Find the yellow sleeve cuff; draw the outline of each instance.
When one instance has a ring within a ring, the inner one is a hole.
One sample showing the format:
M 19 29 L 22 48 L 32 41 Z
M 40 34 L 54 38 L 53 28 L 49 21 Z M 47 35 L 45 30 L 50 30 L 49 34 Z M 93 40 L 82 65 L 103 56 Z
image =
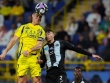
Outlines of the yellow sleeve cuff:
M 29 54 L 32 50 L 30 49 L 28 49 Z

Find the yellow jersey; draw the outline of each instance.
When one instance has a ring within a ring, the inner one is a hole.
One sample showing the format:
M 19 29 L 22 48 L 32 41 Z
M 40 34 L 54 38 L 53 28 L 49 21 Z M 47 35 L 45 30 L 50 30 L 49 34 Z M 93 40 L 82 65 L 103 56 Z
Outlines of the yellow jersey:
M 3 6 L 1 9 L 0 13 L 4 16 L 10 15 L 11 11 L 12 8 L 9 6 Z
M 24 10 L 23 6 L 13 6 L 12 11 L 11 9 L 11 14 L 14 15 L 18 16 L 19 15 L 20 15 L 24 13 Z
M 22 63 L 23 61 L 24 63 L 28 61 L 31 61 L 34 62 L 32 61 L 36 62 L 38 55 L 39 57 L 40 50 L 34 51 L 30 53 L 28 57 L 23 56 L 22 53 L 22 52 L 27 50 L 37 45 L 37 41 L 44 41 L 45 37 L 45 32 L 41 26 L 39 25 L 33 25 L 32 23 L 28 23 L 28 24 L 23 25 L 16 30 L 15 35 L 16 36 L 20 38 L 20 42 L 19 46 L 18 50 L 19 48 L 18 55 L 18 61 Z

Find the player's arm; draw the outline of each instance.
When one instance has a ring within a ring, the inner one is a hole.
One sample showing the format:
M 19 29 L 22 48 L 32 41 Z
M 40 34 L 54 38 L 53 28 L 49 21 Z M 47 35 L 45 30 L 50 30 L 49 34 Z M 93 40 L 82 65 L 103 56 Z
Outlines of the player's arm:
M 21 26 L 21 27 L 17 29 L 14 35 L 14 36 L 8 44 L 6 48 L 2 54 L 0 55 L 0 59 L 2 59 L 2 61 L 5 57 L 7 53 L 14 45 L 21 35 L 23 31 L 23 26 Z
M 102 59 L 100 56 L 93 54 L 81 48 L 76 47 L 70 43 L 65 41 L 63 41 L 64 44 L 66 49 L 72 50 L 82 54 L 87 55 L 93 57 L 97 59 Z
M 30 52 L 31 52 L 41 49 L 43 45 L 43 41 L 37 41 L 37 42 L 36 46 L 35 46 L 28 50 Z
M 14 36 L 8 44 L 6 48 L 2 54 L 0 55 L 0 59 L 2 59 L 2 61 L 5 57 L 7 53 L 14 45 L 19 38 L 16 36 Z
M 36 46 L 33 47 L 29 49 L 29 52 L 31 52 L 41 49 L 43 45 L 45 38 L 45 32 L 42 30 L 40 30 L 39 33 L 38 42 L 37 40 Z
M 44 41 L 38 40 L 36 45 L 33 47 L 23 52 L 22 54 L 27 57 L 29 54 L 30 53 L 34 51 L 40 50 L 42 48 L 43 44 Z
M 34 51 L 40 50 L 41 49 L 43 45 L 43 41 L 37 41 L 37 44 L 33 47 L 29 49 L 22 52 L 23 55 L 27 57 L 29 54 L 30 53 Z

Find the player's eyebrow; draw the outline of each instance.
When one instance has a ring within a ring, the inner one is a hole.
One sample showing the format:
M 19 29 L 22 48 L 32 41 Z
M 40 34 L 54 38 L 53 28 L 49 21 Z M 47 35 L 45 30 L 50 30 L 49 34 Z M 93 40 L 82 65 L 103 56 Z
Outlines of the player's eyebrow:
M 42 18 L 42 15 L 39 15 L 40 18 Z
M 35 12 L 35 14 L 41 18 L 43 16 Z

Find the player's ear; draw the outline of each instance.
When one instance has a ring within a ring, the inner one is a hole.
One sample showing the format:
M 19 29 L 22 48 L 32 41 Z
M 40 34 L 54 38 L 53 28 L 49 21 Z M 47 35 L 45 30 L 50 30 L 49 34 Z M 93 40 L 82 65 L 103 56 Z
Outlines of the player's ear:
M 52 31 L 54 38 L 55 36 L 55 35 Z
M 35 16 L 35 13 L 33 13 L 32 16 L 32 21 Z
M 34 16 L 34 12 L 32 15 L 32 19 Z

